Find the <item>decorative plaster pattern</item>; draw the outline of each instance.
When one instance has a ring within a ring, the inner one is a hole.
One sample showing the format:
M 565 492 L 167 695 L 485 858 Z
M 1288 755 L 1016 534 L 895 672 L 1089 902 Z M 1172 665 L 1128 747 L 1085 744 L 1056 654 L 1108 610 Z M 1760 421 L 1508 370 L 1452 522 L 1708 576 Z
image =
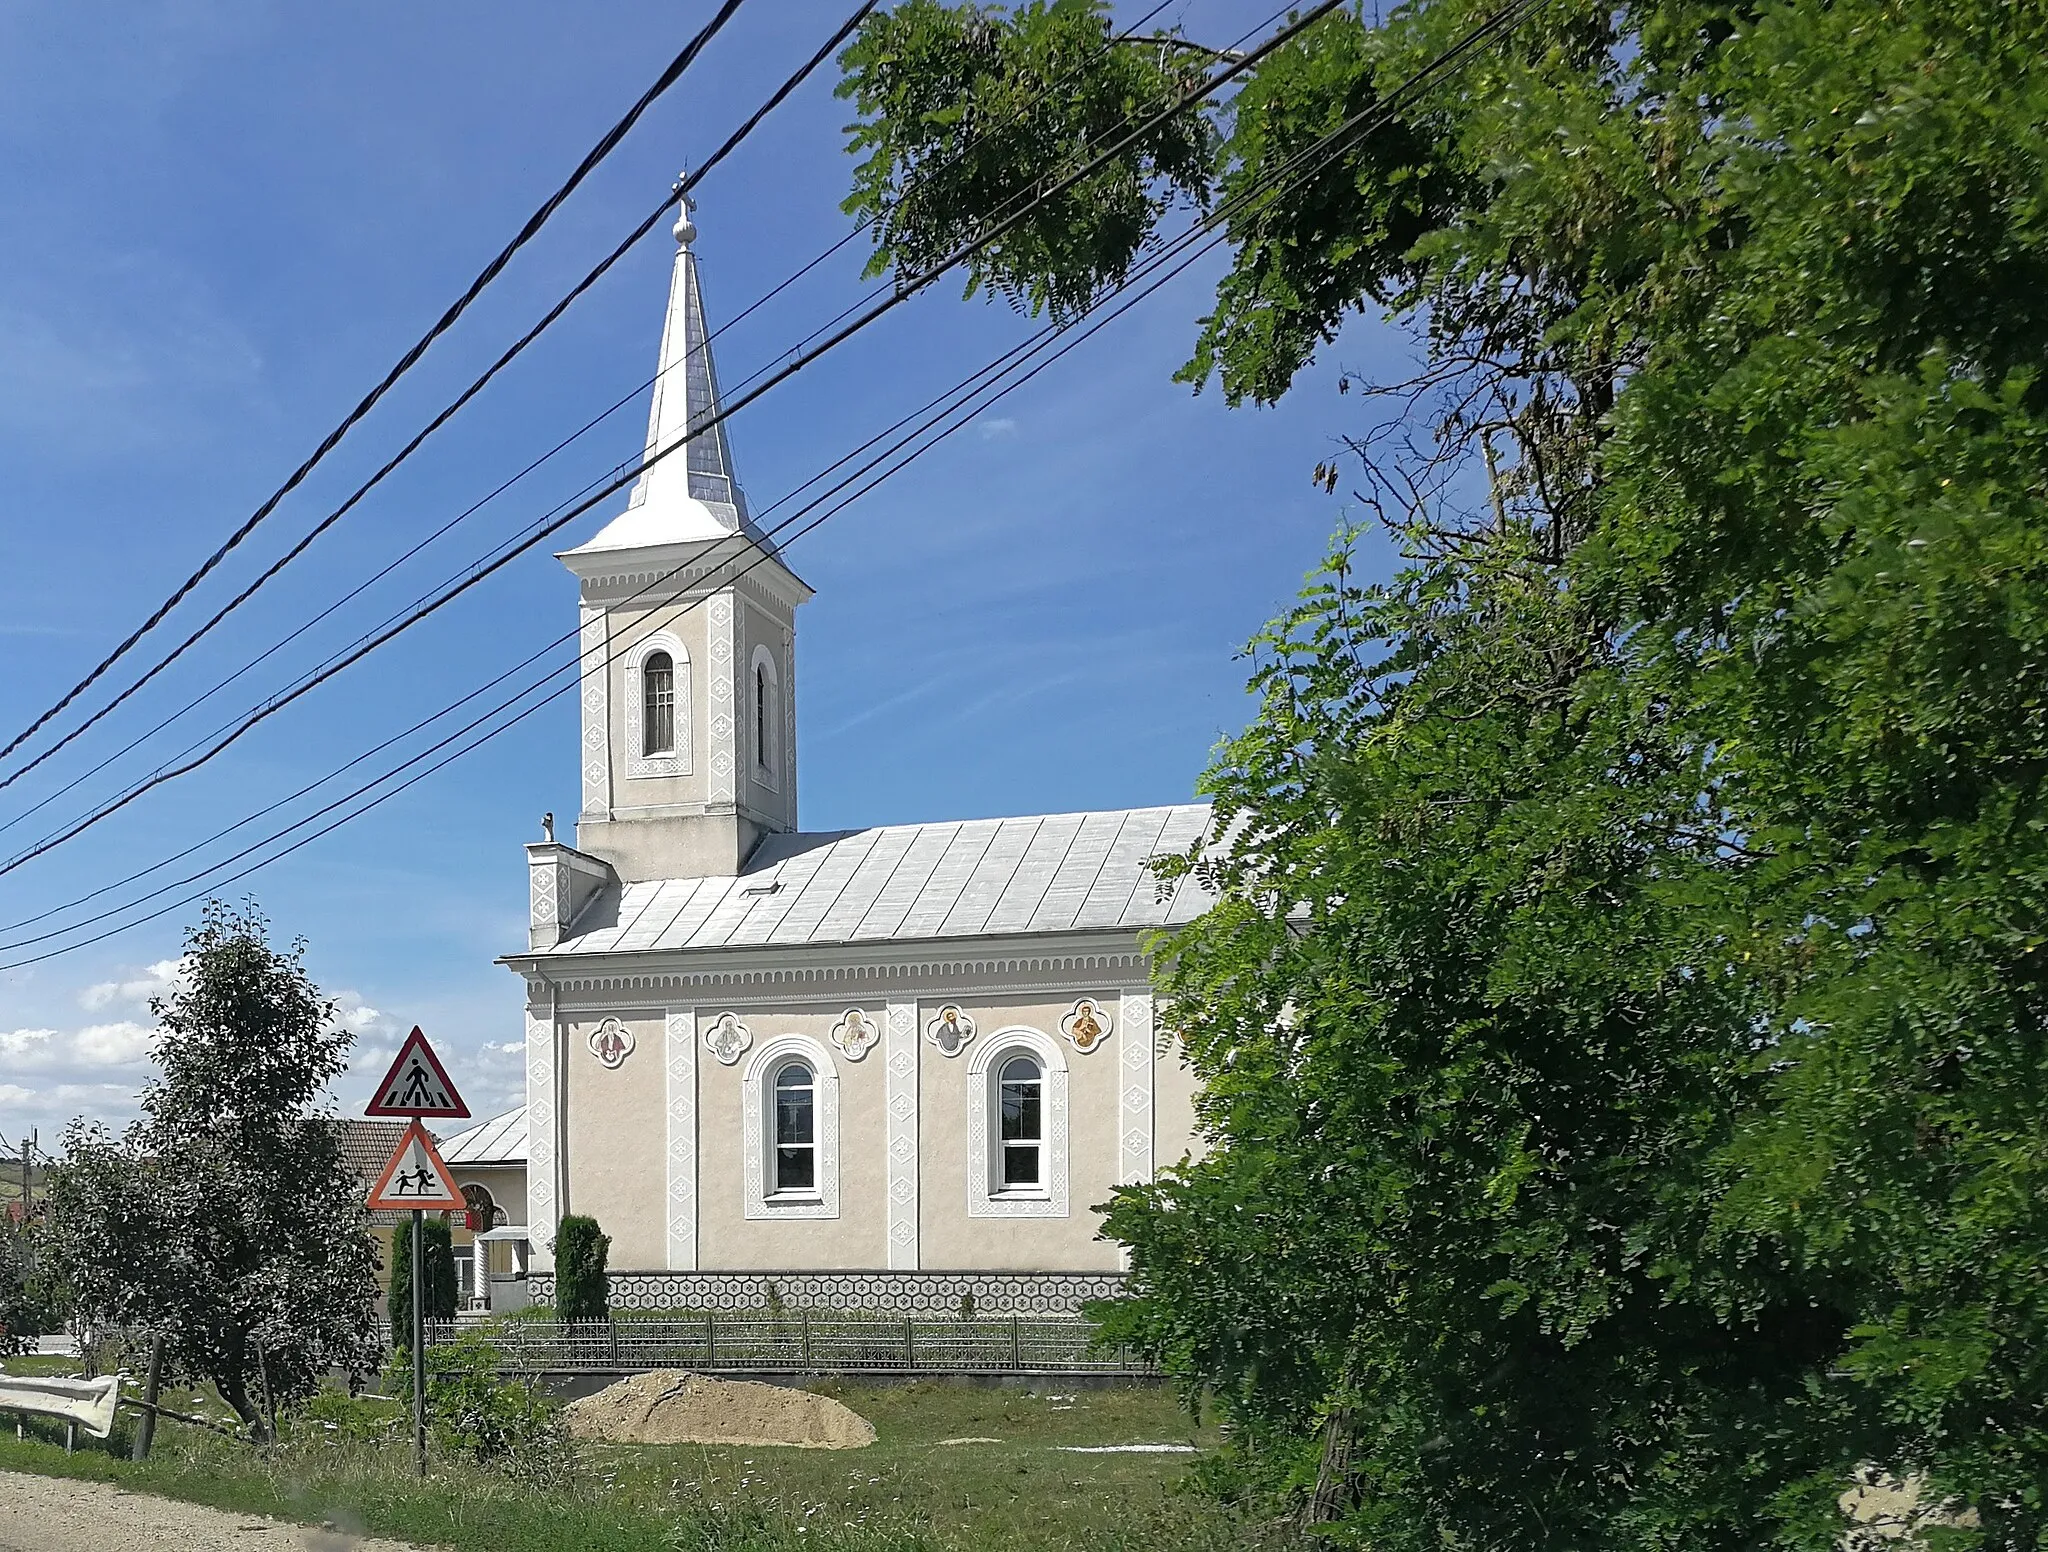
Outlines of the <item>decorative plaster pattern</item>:
M 562 903 L 559 898 L 563 882 L 561 869 L 551 860 L 529 858 L 530 905 L 530 928 L 544 929 L 553 927 L 562 916 Z
M 610 806 L 610 785 L 607 686 L 609 670 L 608 614 L 587 604 L 581 609 L 580 658 L 582 677 L 582 813 L 593 818 L 606 817 Z
M 734 1013 L 727 1011 L 719 1015 L 706 1030 L 704 1038 L 705 1045 L 722 1065 L 731 1066 L 748 1050 L 752 1043 L 751 1031 Z
M 1154 1089 L 1153 996 L 1148 992 L 1126 992 L 1121 999 L 1121 1020 L 1123 1033 L 1119 1114 L 1119 1184 L 1137 1184 L 1152 1180 L 1154 1169 Z
M 831 1038 L 834 1044 L 849 1061 L 861 1061 L 880 1038 L 880 1032 L 872 1018 L 863 1009 L 855 1008 L 845 1011 L 831 1031 Z
M 794 648 L 795 639 L 793 629 L 786 626 L 783 632 L 782 657 L 786 672 L 787 693 L 782 696 L 782 707 L 784 720 L 781 764 L 784 786 L 783 818 L 791 830 L 797 829 L 796 800 L 796 741 L 795 708 L 797 681 Z
M 1084 997 L 1076 1000 L 1069 1012 L 1060 1019 L 1060 1030 L 1079 1053 L 1086 1054 L 1096 1049 L 1108 1036 L 1114 1026 L 1114 1019 L 1097 999 Z
M 552 1266 L 551 1252 L 557 1220 L 555 1177 L 558 1149 L 556 1133 L 555 1080 L 553 1053 L 554 1028 L 544 1009 L 529 1007 L 526 1019 L 526 1092 L 528 1127 L 527 1209 L 537 1265 Z
M 779 1036 L 766 1042 L 749 1062 L 743 1076 L 743 1171 L 744 1215 L 748 1220 L 837 1219 L 840 1214 L 838 1079 L 827 1050 L 813 1040 L 793 1034 Z M 791 1201 L 773 1199 L 768 1191 L 766 1167 L 772 1144 L 768 1135 L 769 1090 L 778 1067 L 791 1056 L 806 1062 L 814 1074 L 814 1134 L 817 1198 Z
M 638 641 L 627 659 L 624 676 L 626 761 L 626 777 L 636 779 L 691 775 L 693 686 L 691 661 L 686 647 L 673 633 L 661 630 Z M 643 738 L 645 693 L 643 670 L 646 659 L 657 650 L 669 653 L 673 672 L 673 754 L 646 755 Z
M 969 1064 L 967 1080 L 968 1105 L 967 1204 L 969 1218 L 1064 1218 L 1069 1216 L 1069 1072 L 1058 1044 L 1039 1031 L 1021 1025 L 999 1030 L 979 1047 Z M 1044 1068 L 1045 1196 L 998 1195 L 991 1191 L 996 1145 L 991 1116 L 991 1092 L 1003 1059 L 1023 1052 L 1035 1056 Z
M 694 1269 L 697 1264 L 698 1191 L 695 1008 L 668 1008 L 665 1018 L 666 1076 L 666 1180 L 668 1265 L 672 1269 Z
M 1090 1300 L 1117 1296 L 1124 1290 L 1125 1278 L 1118 1272 L 923 1272 L 911 1270 L 823 1272 L 772 1270 L 749 1272 L 677 1271 L 625 1271 L 608 1274 L 611 1307 L 632 1310 L 701 1310 L 754 1313 L 766 1305 L 771 1284 L 790 1307 L 884 1315 L 956 1317 L 963 1294 L 972 1293 L 979 1316 L 1073 1316 Z M 552 1273 L 534 1276 L 530 1291 L 536 1302 L 549 1302 L 555 1293 Z
M 713 803 L 733 802 L 736 794 L 734 671 L 734 598 L 730 589 L 713 594 L 706 607 L 709 707 L 708 800 Z
M 972 1017 L 956 1004 L 947 1003 L 941 1006 L 926 1028 L 927 1037 L 945 1056 L 954 1057 L 975 1037 L 976 1025 Z
M 917 1006 L 914 1002 L 891 1002 L 887 1009 L 886 1079 L 888 1208 L 887 1213 L 887 1265 L 893 1269 L 916 1269 L 920 1263 L 919 1138 L 919 1101 L 920 1087 Z

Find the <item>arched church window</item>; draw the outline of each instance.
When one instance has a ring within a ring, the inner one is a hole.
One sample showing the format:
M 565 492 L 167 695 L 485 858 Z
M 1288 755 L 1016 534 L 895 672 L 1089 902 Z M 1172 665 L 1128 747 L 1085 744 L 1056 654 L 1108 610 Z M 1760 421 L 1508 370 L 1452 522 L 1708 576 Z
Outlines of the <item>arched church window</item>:
M 777 1070 L 773 1082 L 774 1147 L 773 1162 L 775 1192 L 812 1194 L 817 1188 L 815 1081 L 813 1071 L 803 1062 L 792 1061 Z
M 643 756 L 670 755 L 675 750 L 676 698 L 674 662 L 668 651 L 657 651 L 648 655 L 641 667 L 643 707 Z
M 771 704 L 770 681 L 767 665 L 757 661 L 754 667 L 755 689 L 754 701 L 755 717 L 755 747 L 758 765 L 765 771 L 771 768 L 771 747 L 770 743 L 771 721 L 770 710 Z
M 994 1188 L 997 1192 L 1034 1194 L 1043 1190 L 1045 1177 L 1042 1156 L 1044 1137 L 1043 1070 L 1035 1058 L 1021 1054 L 1006 1060 L 1000 1068 L 997 1093 L 999 1152 Z

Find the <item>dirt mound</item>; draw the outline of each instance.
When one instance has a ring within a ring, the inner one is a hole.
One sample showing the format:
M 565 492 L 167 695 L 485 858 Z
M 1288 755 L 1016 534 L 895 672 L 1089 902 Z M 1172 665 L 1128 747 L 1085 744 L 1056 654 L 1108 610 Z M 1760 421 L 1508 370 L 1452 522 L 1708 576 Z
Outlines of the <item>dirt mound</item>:
M 875 1441 L 873 1426 L 844 1405 L 826 1397 L 758 1382 L 721 1380 L 685 1372 L 655 1371 L 622 1380 L 591 1396 L 572 1401 L 563 1412 L 574 1437 L 611 1443 L 760 1445 L 834 1449 L 863 1447 Z

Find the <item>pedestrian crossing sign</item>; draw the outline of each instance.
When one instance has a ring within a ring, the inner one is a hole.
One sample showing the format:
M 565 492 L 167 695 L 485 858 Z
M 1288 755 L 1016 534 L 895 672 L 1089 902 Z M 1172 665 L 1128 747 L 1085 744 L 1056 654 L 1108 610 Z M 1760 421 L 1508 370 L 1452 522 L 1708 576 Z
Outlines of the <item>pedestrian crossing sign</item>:
M 403 1116 L 460 1119 L 471 1115 L 419 1027 L 415 1026 L 401 1047 L 393 1063 L 373 1093 L 365 1113 L 374 1117 Z
M 408 1126 L 369 1196 L 367 1204 L 372 1211 L 408 1210 L 461 1211 L 467 1206 L 459 1188 L 434 1146 L 421 1121 L 414 1119 Z

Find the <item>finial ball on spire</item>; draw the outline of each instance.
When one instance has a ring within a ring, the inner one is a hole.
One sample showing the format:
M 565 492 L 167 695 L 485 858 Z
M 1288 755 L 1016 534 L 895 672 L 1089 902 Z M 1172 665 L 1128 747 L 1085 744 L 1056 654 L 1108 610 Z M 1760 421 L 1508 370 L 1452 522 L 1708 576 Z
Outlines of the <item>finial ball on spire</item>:
M 679 194 L 679 210 L 678 217 L 672 229 L 675 238 L 679 245 L 686 246 L 697 237 L 697 229 L 691 217 L 691 203 L 686 195 Z

